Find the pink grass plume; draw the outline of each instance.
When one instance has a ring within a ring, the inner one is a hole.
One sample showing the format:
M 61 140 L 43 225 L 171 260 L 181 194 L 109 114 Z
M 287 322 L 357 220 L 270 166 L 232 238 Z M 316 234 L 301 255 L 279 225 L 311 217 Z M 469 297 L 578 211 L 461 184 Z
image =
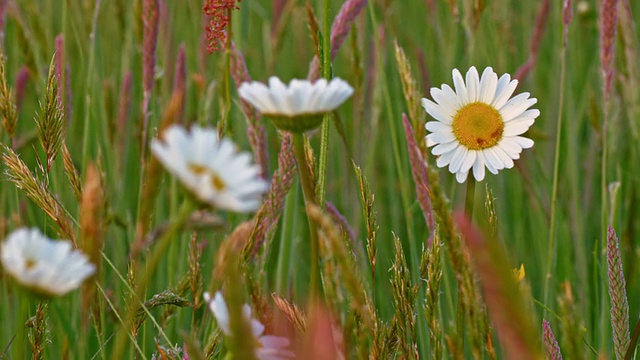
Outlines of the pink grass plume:
M 186 83 L 187 73 L 186 64 L 185 45 L 181 44 L 178 51 L 175 68 L 175 72 L 173 86 L 173 93 L 174 95 L 178 93 L 180 94 L 184 100 L 186 96 Z M 181 107 L 176 114 L 176 117 L 173 123 L 182 124 L 184 119 L 185 103 L 186 101 L 182 101 Z
M 28 66 L 24 65 L 18 70 L 15 81 L 16 97 L 16 107 L 18 111 L 20 110 L 24 97 L 27 85 L 29 80 L 30 74 Z
M 334 59 L 338 51 L 342 46 L 355 20 L 362 10 L 367 4 L 369 0 L 347 0 L 343 5 L 333 22 L 331 32 L 331 59 Z M 310 69 L 307 77 L 311 80 L 317 80 L 320 76 L 320 59 L 315 55 L 310 65 Z
M 543 338 L 547 359 L 552 360 L 562 360 L 562 355 L 558 343 L 556 339 L 549 323 L 545 320 L 543 320 Z
M 70 77 L 70 72 L 71 70 L 66 60 L 66 55 L 63 34 L 57 34 L 55 41 L 56 57 L 55 72 L 58 82 L 59 89 L 58 104 L 64 111 L 64 115 L 68 126 L 71 120 L 71 102 L 72 98 L 71 94 Z
M 203 6 L 203 13 L 210 17 L 205 30 L 207 41 L 207 49 L 210 53 L 218 51 L 225 46 L 228 39 L 227 35 L 228 31 L 227 28 L 231 20 L 231 11 L 238 9 L 240 8 L 237 4 L 241 0 L 206 0 Z
M 600 15 L 600 49 L 601 71 L 602 74 L 604 87 L 605 105 L 608 104 L 608 100 L 610 96 L 612 79 L 614 74 L 614 61 L 615 49 L 616 31 L 618 20 L 618 15 L 617 8 L 618 0 L 602 0 Z
M 606 254 L 607 258 L 608 282 L 608 290 L 610 298 L 610 305 L 611 323 L 613 331 L 614 349 L 617 360 L 623 359 L 630 342 L 629 323 L 629 308 L 626 291 L 626 283 L 623 271 L 622 261 L 619 246 L 619 241 L 613 228 L 609 225 L 608 230 Z
M 430 233 L 427 244 L 430 246 L 433 240 L 434 220 L 433 210 L 429 196 L 430 190 L 426 165 L 421 155 L 420 150 L 413 135 L 414 133 L 413 129 L 406 114 L 403 113 L 403 121 L 409 154 L 410 161 L 413 179 L 415 184 L 418 201 L 422 210 L 424 217 Z
M 546 31 L 550 10 L 550 0 L 544 0 L 541 4 L 536 17 L 535 27 L 530 46 L 528 60 L 515 72 L 514 78 L 519 80 L 521 82 L 528 75 L 535 65 L 537 61 L 540 44 Z
M 117 144 L 119 150 L 118 154 L 124 154 L 126 142 L 127 124 L 130 116 L 131 100 L 132 72 L 127 71 L 123 78 L 120 89 L 120 96 L 118 104 L 118 111 L 116 123 L 116 132 L 118 137 Z
M 153 91 L 154 83 L 156 60 L 156 52 L 158 36 L 159 10 L 159 4 L 158 0 L 143 0 L 143 11 L 142 15 L 143 27 L 143 50 L 142 54 L 143 62 L 143 67 L 142 71 L 143 79 L 143 113 L 145 117 L 145 127 L 146 129 L 147 113 L 152 91 Z

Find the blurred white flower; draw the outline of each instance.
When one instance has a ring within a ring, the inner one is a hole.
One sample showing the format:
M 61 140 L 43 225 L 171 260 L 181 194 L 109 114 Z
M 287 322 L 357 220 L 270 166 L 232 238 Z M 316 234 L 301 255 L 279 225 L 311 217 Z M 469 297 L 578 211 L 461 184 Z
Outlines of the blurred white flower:
M 248 212 L 256 210 L 262 203 L 262 195 L 268 188 L 268 183 L 260 177 L 260 167 L 252 163 L 252 157 L 250 153 L 244 152 L 237 153 L 234 143 L 227 139 L 219 139 L 216 130 L 192 126 L 190 132 L 181 126 L 174 125 L 164 131 L 160 138 L 152 140 L 151 150 L 154 155 L 165 167 L 168 171 L 179 178 L 183 185 L 187 188 L 200 200 L 218 208 L 239 212 Z
M 275 126 L 281 129 L 296 132 L 310 130 L 321 124 L 323 114 L 331 112 L 347 100 L 353 93 L 353 88 L 340 78 L 334 78 L 329 82 L 325 79 L 320 79 L 313 83 L 307 80 L 293 79 L 288 86 L 276 77 L 270 77 L 268 86 L 259 82 L 243 83 L 238 90 L 239 96 L 252 105 L 261 113 L 271 119 Z
M 244 304 L 242 308 L 243 315 L 246 321 L 250 324 L 252 333 L 256 344 L 255 351 L 256 357 L 260 360 L 269 360 L 290 359 L 295 357 L 294 353 L 286 349 L 290 343 L 288 338 L 268 335 L 264 335 L 264 325 L 252 317 L 252 313 L 248 304 Z M 231 336 L 229 312 L 225 301 L 220 291 L 217 291 L 212 299 L 209 293 L 205 292 L 203 296 L 223 333 L 227 336 Z
M 91 264 L 85 254 L 78 250 L 74 250 L 70 241 L 49 239 L 36 228 L 29 229 L 21 228 L 11 233 L 0 245 L 0 258 L 5 272 L 9 274 L 21 285 L 31 291 L 43 296 L 60 296 L 78 287 L 90 276 L 95 272 L 95 265 Z
M 426 128 L 430 133 L 426 138 L 428 146 L 438 145 L 432 149 L 433 155 L 437 156 L 437 167 L 449 166 L 449 171 L 456 175 L 457 182 L 464 183 L 471 169 L 476 180 L 481 181 L 485 175 L 485 166 L 493 175 L 503 168 L 512 168 L 514 164 L 513 160 L 518 159 L 522 150 L 533 146 L 533 140 L 518 135 L 526 132 L 540 114 L 538 109 L 527 109 L 538 101 L 534 98 L 529 98 L 530 94 L 526 92 L 510 98 L 518 84 L 517 80 L 511 80 L 510 75 L 505 74 L 499 78 L 491 67 L 487 67 L 480 78 L 475 67 L 471 67 L 466 75 L 466 83 L 458 69 L 453 69 L 453 79 L 455 91 L 446 84 L 439 88 L 431 88 L 431 94 L 435 102 L 425 98 L 421 99 L 423 107 L 436 121 L 431 121 L 426 124 Z

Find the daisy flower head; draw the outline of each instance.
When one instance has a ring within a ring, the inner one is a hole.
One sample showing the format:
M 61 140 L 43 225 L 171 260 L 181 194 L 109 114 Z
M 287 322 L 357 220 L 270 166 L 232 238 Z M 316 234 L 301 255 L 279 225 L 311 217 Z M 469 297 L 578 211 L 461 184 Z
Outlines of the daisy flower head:
M 218 138 L 217 131 L 211 128 L 203 128 L 193 125 L 190 131 L 181 126 L 174 125 L 163 132 L 161 139 L 154 139 L 151 144 L 151 150 L 154 155 L 165 167 L 169 172 L 178 177 L 184 186 L 188 189 L 201 201 L 218 208 L 238 212 L 248 212 L 256 210 L 262 202 L 262 194 L 268 190 L 268 183 L 260 177 L 260 167 L 252 163 L 252 156 L 247 152 L 237 152 L 236 147 L 231 140 Z
M 22 286 L 38 295 L 48 297 L 61 296 L 77 288 L 90 276 L 95 273 L 95 265 L 89 262 L 88 257 L 79 250 L 74 250 L 70 241 L 64 240 L 53 240 L 47 237 L 36 228 L 21 228 L 12 232 L 0 245 L 0 258 L 5 272 L 9 274 Z
M 259 82 L 243 83 L 238 90 L 239 96 L 253 106 L 261 113 L 270 119 L 276 127 L 282 130 L 294 132 L 302 132 L 316 128 L 322 123 L 322 115 L 333 111 L 350 97 L 353 93 L 353 88 L 341 78 L 333 78 L 328 83 L 326 79 L 320 79 L 313 83 L 307 80 L 294 79 L 286 86 L 278 77 L 270 77 L 268 86 Z
M 538 101 L 527 92 L 511 97 L 518 83 L 507 74 L 498 77 L 491 67 L 487 67 L 480 77 L 475 67 L 471 67 L 466 74 L 466 81 L 457 69 L 453 70 L 454 89 L 445 84 L 440 88 L 431 88 L 431 94 L 434 101 L 422 98 L 423 109 L 437 121 L 426 122 L 426 128 L 430 133 L 426 136 L 427 146 L 435 146 L 431 153 L 437 157 L 437 167 L 449 166 L 449 171 L 456 176 L 458 182 L 463 184 L 471 170 L 477 182 L 483 180 L 485 175 L 485 166 L 493 175 L 505 168 L 512 168 L 515 160 L 519 158 L 522 150 L 533 147 L 534 142 L 530 139 L 520 136 L 526 132 L 540 114 L 538 109 L 528 109 Z
M 270 360 L 291 359 L 295 357 L 295 354 L 287 349 L 290 343 L 288 338 L 269 335 L 264 335 L 265 329 L 264 325 L 252 317 L 251 309 L 248 304 L 244 304 L 242 308 L 243 317 L 250 325 L 255 345 L 255 355 L 258 360 Z M 203 295 L 221 330 L 227 336 L 231 336 L 230 319 L 228 308 L 221 292 L 217 291 L 212 299 L 207 291 Z

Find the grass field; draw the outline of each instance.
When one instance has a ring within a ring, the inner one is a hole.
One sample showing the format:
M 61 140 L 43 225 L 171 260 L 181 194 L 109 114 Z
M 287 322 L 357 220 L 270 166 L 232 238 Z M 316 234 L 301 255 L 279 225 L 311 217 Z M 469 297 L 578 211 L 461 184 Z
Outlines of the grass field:
M 273 0 L 207 0 L 230 20 L 217 50 L 208 52 L 207 27 L 217 18 L 203 14 L 203 2 L 188 0 L 0 0 L 0 35 L 4 66 L 0 81 L 2 176 L 0 183 L 0 241 L 20 227 L 38 228 L 51 238 L 72 240 L 97 270 L 81 287 L 61 297 L 41 297 L 18 285 L 6 268 L 0 267 L 0 359 L 159 359 L 278 359 L 292 356 L 267 356 L 241 311 L 246 302 L 267 334 L 289 338 L 287 349 L 301 359 L 557 358 L 635 358 L 640 291 L 639 242 L 640 170 L 640 81 L 639 4 L 631 0 L 536 1 L 482 0 Z M 519 80 L 515 94 L 529 92 L 540 114 L 524 136 L 536 142 L 508 169 L 460 184 L 447 168 L 439 168 L 425 140 L 425 123 L 434 120 L 421 106 L 421 98 L 433 99 L 429 89 L 452 83 L 453 68 L 464 75 L 472 65 L 481 73 L 488 66 Z M 173 124 L 202 126 L 234 141 L 238 150 L 249 152 L 271 188 L 253 211 L 239 212 L 201 202 L 154 157 L 149 144 Z M 242 81 L 267 82 L 272 75 L 282 80 L 341 77 L 355 93 L 334 111 L 325 115 L 321 128 L 304 134 L 281 131 L 237 94 Z M 231 327 L 227 332 L 211 312 L 203 294 L 220 290 L 227 302 Z M 298 179 L 302 158 L 310 165 L 309 183 Z

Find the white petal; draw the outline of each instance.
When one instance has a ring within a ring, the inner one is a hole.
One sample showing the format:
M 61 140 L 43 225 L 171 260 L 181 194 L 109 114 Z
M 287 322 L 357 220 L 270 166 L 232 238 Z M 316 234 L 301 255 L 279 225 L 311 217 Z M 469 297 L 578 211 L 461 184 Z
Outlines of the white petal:
M 480 91 L 479 76 L 477 70 L 473 65 L 468 71 L 466 75 L 466 82 L 468 97 L 468 102 L 470 103 L 478 101 L 479 89 Z
M 454 69 L 452 73 L 453 73 L 453 77 L 454 85 L 456 92 L 461 104 L 465 104 L 469 103 L 467 90 L 465 85 L 464 80 L 459 70 L 455 69 Z
M 495 96 L 491 104 L 493 106 L 497 109 L 500 109 L 508 100 L 515 90 L 518 84 L 517 80 L 510 81 L 510 74 L 505 74 L 499 78 L 496 90 Z
M 450 119 L 454 117 L 456 112 L 458 108 L 458 100 L 455 94 L 451 88 L 446 85 L 443 85 L 443 89 L 435 88 L 431 88 L 431 92 L 432 97 L 439 106 L 441 114 Z
M 426 98 L 422 98 L 422 105 L 426 112 L 435 119 L 445 124 L 451 124 L 453 117 L 448 115 L 448 110 Z
M 482 151 L 478 151 L 476 159 L 473 165 L 473 174 L 475 178 L 477 181 L 481 181 L 484 179 L 485 173 L 484 157 Z
M 517 136 L 512 138 L 516 143 L 524 149 L 527 149 L 533 147 L 534 143 L 533 140 L 519 136 Z
M 425 124 L 425 128 L 430 132 L 452 132 L 452 128 L 450 125 L 444 124 L 441 122 L 434 121 L 430 121 Z
M 526 132 L 534 122 L 534 119 L 528 119 L 530 120 L 519 121 L 515 123 L 511 122 L 506 124 L 504 129 L 503 136 L 509 137 L 513 136 L 520 135 Z
M 453 132 L 439 132 L 437 133 L 432 133 L 427 135 L 427 141 L 429 142 L 433 142 L 434 144 L 447 143 L 456 140 L 456 138 Z
M 459 171 L 462 164 L 468 152 L 467 148 L 463 146 L 459 146 L 455 151 L 453 158 L 449 166 L 449 171 L 452 173 L 456 173 Z
M 466 155 L 460 169 L 460 171 L 464 172 L 468 172 L 469 171 L 476 160 L 477 156 L 477 151 L 475 150 L 469 150 Z
M 468 176 L 468 171 L 466 172 L 457 172 L 456 175 L 456 179 L 458 183 L 464 183 L 466 180 Z
M 497 87 L 498 81 L 497 74 L 493 71 L 491 67 L 487 67 L 483 72 L 481 77 L 480 84 L 480 92 L 478 100 L 487 104 L 491 104 L 492 100 L 494 99 Z
M 506 121 L 510 120 L 520 115 L 527 109 L 536 103 L 538 99 L 532 98 L 528 99 L 529 93 L 525 92 L 517 95 L 508 101 L 503 107 L 499 108 L 499 111 L 503 119 Z
M 451 142 L 439 144 L 432 149 L 432 154 L 436 156 L 441 155 L 447 152 L 451 151 L 456 148 L 459 144 L 457 141 L 451 141 Z

